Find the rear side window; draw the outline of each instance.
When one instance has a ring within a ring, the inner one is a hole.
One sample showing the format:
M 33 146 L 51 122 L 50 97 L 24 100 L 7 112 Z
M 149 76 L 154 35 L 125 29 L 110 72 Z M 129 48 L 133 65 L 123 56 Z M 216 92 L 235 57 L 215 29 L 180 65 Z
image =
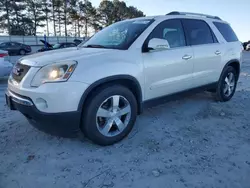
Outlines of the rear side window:
M 220 32 L 223 35 L 224 39 L 228 42 L 233 42 L 238 41 L 238 39 L 235 33 L 231 27 L 230 25 L 223 23 L 217 22 L 213 22 L 216 27 Z
M 210 28 L 207 23 L 201 20 L 183 19 L 182 21 L 184 26 L 186 35 L 189 45 L 199 45 L 215 43 L 216 41 Z
M 12 46 L 16 46 L 16 47 L 21 45 L 18 43 L 13 42 L 9 44 Z

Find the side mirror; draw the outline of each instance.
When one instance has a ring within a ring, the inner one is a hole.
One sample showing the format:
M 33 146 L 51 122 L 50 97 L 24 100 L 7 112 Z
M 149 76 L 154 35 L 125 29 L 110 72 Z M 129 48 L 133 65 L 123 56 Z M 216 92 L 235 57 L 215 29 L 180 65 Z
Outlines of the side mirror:
M 166 50 L 170 48 L 168 41 L 164 39 L 162 39 L 154 38 L 150 40 L 148 44 L 148 50 Z

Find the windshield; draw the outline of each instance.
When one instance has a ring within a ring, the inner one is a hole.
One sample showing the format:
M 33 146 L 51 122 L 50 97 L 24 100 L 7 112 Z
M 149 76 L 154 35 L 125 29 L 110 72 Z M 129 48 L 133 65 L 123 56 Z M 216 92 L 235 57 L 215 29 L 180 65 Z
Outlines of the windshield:
M 142 19 L 138 20 L 130 20 L 126 21 L 118 22 L 104 29 L 97 33 L 89 39 L 89 40 L 85 42 L 80 44 L 79 47 L 101 48 L 105 48 L 118 49 L 125 50 L 129 48 L 130 46 L 141 34 L 153 21 L 153 19 Z
M 53 45 L 53 48 L 55 49 L 60 48 L 60 44 L 57 44 Z

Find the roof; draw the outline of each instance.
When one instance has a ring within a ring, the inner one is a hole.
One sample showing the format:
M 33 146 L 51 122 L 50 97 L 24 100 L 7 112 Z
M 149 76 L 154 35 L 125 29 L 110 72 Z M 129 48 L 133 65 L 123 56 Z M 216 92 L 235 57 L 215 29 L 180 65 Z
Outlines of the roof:
M 184 12 L 173 11 L 173 12 L 168 13 L 164 15 L 149 16 L 136 18 L 130 20 L 151 19 L 161 19 L 161 18 L 163 19 L 167 17 L 171 17 L 176 18 L 176 17 L 183 18 L 194 18 L 199 19 L 197 18 L 209 19 L 218 20 L 216 21 L 224 22 L 220 17 L 211 15 L 204 14 L 200 13 Z
M 219 20 L 220 20 L 222 19 L 217 16 L 215 16 L 204 14 L 198 13 L 184 12 L 172 11 L 174 12 L 171 12 L 165 15 L 185 15 L 196 16 L 209 18 Z

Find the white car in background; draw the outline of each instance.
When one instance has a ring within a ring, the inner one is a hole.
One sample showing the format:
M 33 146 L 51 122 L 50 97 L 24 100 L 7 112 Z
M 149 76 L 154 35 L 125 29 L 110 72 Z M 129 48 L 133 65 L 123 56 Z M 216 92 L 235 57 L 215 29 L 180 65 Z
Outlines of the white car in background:
M 0 51 L 0 79 L 7 78 L 8 78 L 9 75 L 11 71 L 13 66 L 10 62 L 9 59 L 9 55 L 7 51 L 1 50 Z
M 246 51 L 250 51 L 250 42 L 246 47 Z

